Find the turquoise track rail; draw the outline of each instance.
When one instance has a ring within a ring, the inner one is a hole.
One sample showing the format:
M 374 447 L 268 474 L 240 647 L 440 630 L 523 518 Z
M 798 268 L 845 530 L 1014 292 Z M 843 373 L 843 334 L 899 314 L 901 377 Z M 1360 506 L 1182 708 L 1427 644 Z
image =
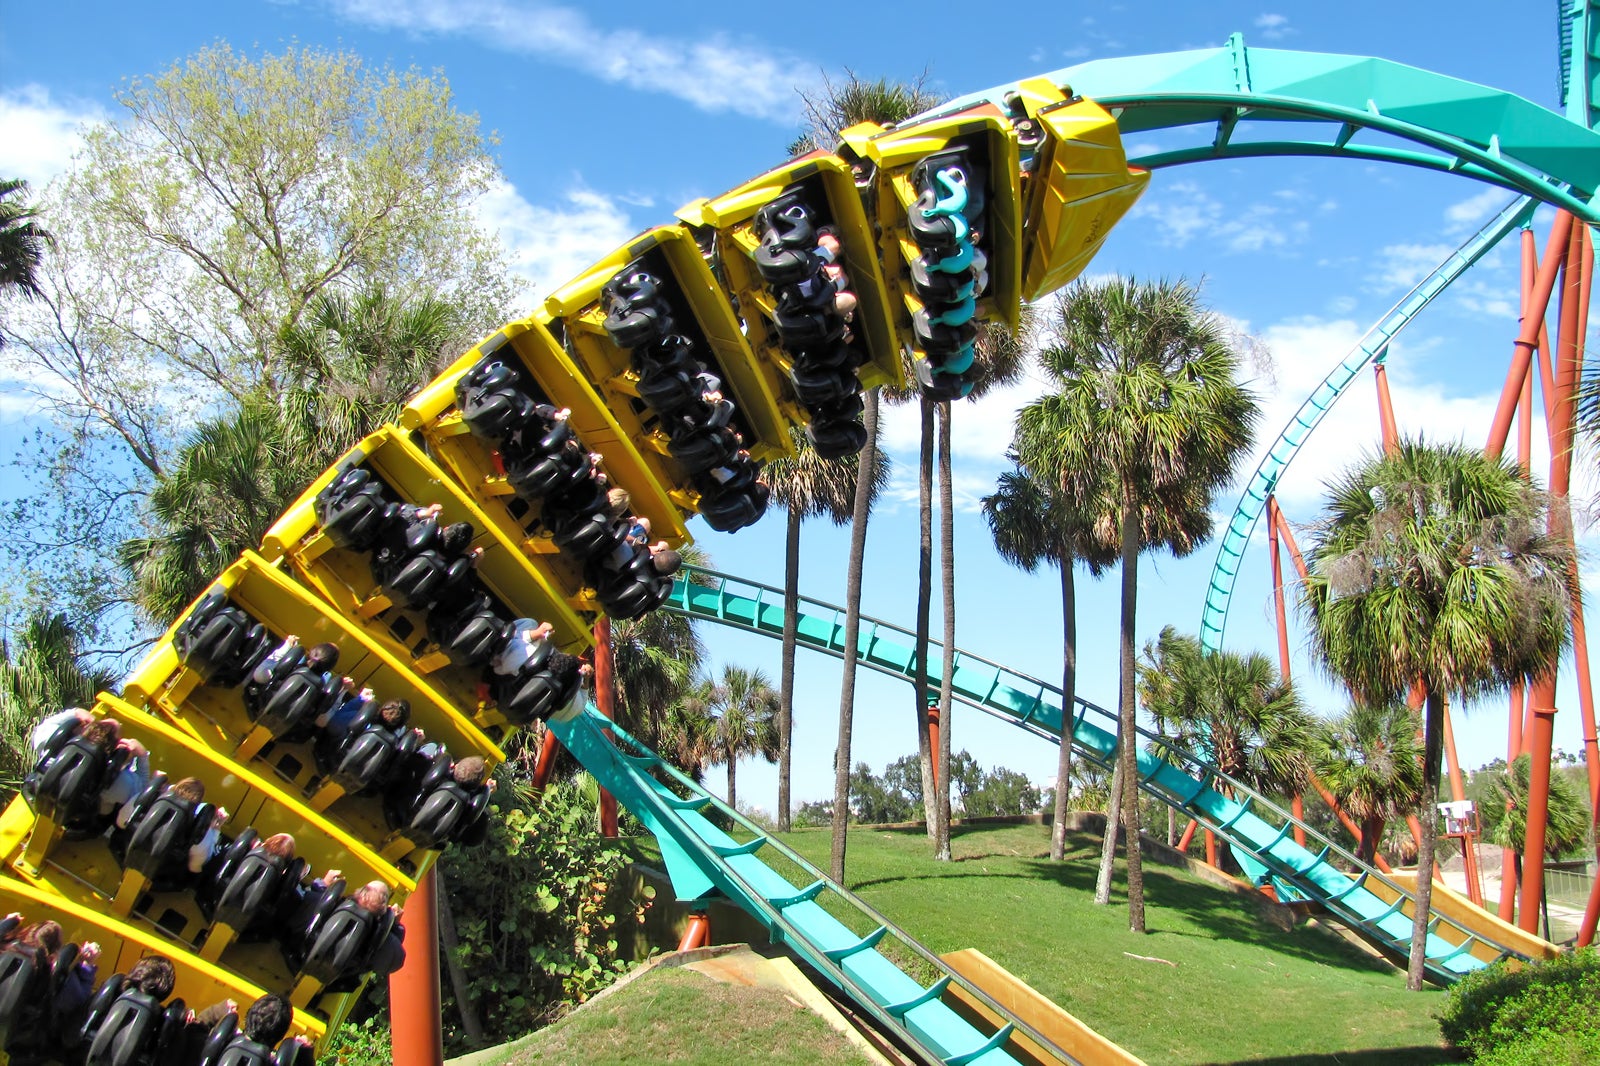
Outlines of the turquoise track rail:
M 946 1066 L 995 1066 L 1017 1062 L 1003 1047 L 1015 1030 L 1051 1049 L 1054 1045 L 846 890 L 591 709 L 568 720 L 547 723 L 561 743 L 658 838 L 678 898 L 693 902 L 719 892 L 763 923 L 775 943 L 784 943 L 929 1062 Z M 997 1031 L 983 1032 L 971 1025 L 940 999 L 949 985 L 958 984 L 1008 1021 Z M 870 928 L 864 933 L 855 932 L 822 904 L 840 900 Z M 801 884 L 794 884 L 761 858 L 761 852 L 780 857 L 801 872 Z M 750 835 L 739 842 L 705 817 L 714 808 Z M 933 976 L 928 985 L 906 972 L 908 967 Z M 1077 1062 L 1057 1047 L 1063 1062 Z
M 1199 756 L 1142 729 L 1149 750 L 1139 752 L 1140 788 L 1226 839 L 1245 863 L 1257 863 L 1281 893 L 1314 901 L 1375 946 L 1393 955 L 1402 955 L 1411 935 L 1410 892 L 1254 791 L 1216 769 Z M 1109 770 L 1116 754 L 1116 714 L 1079 699 L 1069 723 L 1063 716 L 1060 688 L 958 649 L 952 679 L 954 698 L 1056 743 L 1069 734 L 1075 753 Z M 783 590 L 699 568 L 686 568 L 664 609 L 780 639 L 783 625 Z M 1487 964 L 1479 955 L 1527 957 L 1435 912 L 1427 949 L 1428 978 L 1446 985 Z M 915 674 L 914 634 L 899 626 L 862 616 L 858 660 L 865 667 L 910 681 Z M 835 656 L 843 657 L 844 608 L 801 597 L 798 643 Z M 932 643 L 929 655 L 929 683 L 940 681 L 941 645 Z M 1295 843 L 1296 827 L 1317 850 Z M 1336 863 L 1356 872 L 1346 875 Z
M 1500 186 L 1568 210 L 1590 224 L 1600 223 L 1600 209 L 1591 201 L 1600 184 L 1600 138 L 1581 117 L 1576 122 L 1511 93 L 1378 58 L 1247 47 L 1237 33 L 1221 48 L 1096 60 L 1041 75 L 1099 103 L 1116 117 L 1123 136 L 1190 126 L 1213 126 L 1211 143 L 1129 156 L 1129 164 L 1154 169 L 1212 160 L 1291 155 L 1347 158 L 1406 165 L 1456 174 Z M 1001 106 L 1019 86 L 1013 83 L 957 98 L 918 118 L 950 113 L 988 102 Z M 1576 51 L 1580 100 L 1593 91 L 1593 42 L 1581 41 Z M 1571 33 L 1593 25 L 1586 10 L 1582 19 L 1563 20 Z M 1569 117 L 1574 112 L 1575 94 L 1568 94 Z
M 1220 541 L 1203 608 L 1199 635 L 1204 649 L 1212 652 L 1222 646 L 1231 595 L 1252 535 L 1268 499 L 1302 445 L 1368 364 L 1384 360 L 1389 344 L 1438 295 L 1508 234 L 1527 223 L 1538 203 L 1524 196 L 1511 202 L 1414 287 L 1370 329 L 1301 405 L 1253 472 Z

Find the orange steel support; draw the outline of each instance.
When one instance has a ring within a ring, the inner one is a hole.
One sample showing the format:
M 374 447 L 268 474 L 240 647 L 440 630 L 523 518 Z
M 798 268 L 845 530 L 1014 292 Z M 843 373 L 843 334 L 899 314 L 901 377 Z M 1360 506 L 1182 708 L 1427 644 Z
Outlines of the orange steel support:
M 939 762 L 941 718 L 939 702 L 937 698 L 930 698 L 926 709 L 929 733 L 930 764 L 931 776 L 936 786 L 938 782 L 941 769 Z
M 1462 843 L 1463 864 L 1468 898 L 1479 907 L 1483 907 L 1483 897 L 1477 850 L 1477 835 L 1469 825 L 1459 836 Z M 1447 703 L 1444 718 L 1444 739 L 1446 751 L 1450 756 L 1449 767 L 1451 782 L 1452 798 L 1459 801 L 1465 798 L 1464 785 L 1460 768 L 1454 757 L 1454 742 L 1452 722 Z
M 1180 852 L 1187 853 L 1199 823 L 1194 819 L 1190 819 L 1177 844 L 1177 848 Z
M 1378 399 L 1381 432 L 1385 454 L 1392 455 L 1398 450 L 1398 430 L 1386 373 L 1386 367 L 1384 361 L 1376 361 L 1374 365 L 1374 375 Z
M 709 916 L 704 912 L 694 912 L 689 917 L 685 930 L 678 946 L 678 951 L 687 951 L 702 947 L 710 946 L 711 941 Z
M 1280 675 L 1287 682 L 1291 677 L 1291 667 L 1289 651 L 1285 598 L 1278 526 L 1281 516 L 1273 493 L 1266 500 L 1274 601 L 1280 661 Z M 1297 820 L 1303 820 L 1303 799 L 1297 793 L 1292 799 L 1292 813 Z M 1297 844 L 1304 847 L 1306 842 L 1304 829 L 1298 823 L 1292 831 Z
M 1364 839 L 1360 826 L 1341 808 L 1336 799 L 1321 781 L 1313 777 L 1313 784 L 1321 797 L 1355 839 L 1359 848 Z M 1374 850 L 1374 863 L 1382 873 L 1391 873 L 1392 869 L 1380 853 Z
M 403 966 L 389 977 L 390 1015 L 392 1031 L 392 1054 L 394 1066 L 443 1066 L 441 1013 L 440 955 L 438 947 L 436 881 L 434 870 L 429 868 L 405 903 L 406 937 L 409 949 Z
M 1209 830 L 1205 830 L 1206 864 L 1215 869 L 1220 869 L 1218 843 L 1215 834 Z
M 1516 852 L 1510 847 L 1502 849 L 1502 863 L 1500 897 L 1497 912 L 1499 919 L 1508 922 L 1514 922 L 1518 881 Z M 1521 754 L 1523 737 L 1523 722 L 1525 710 L 1524 688 L 1521 682 L 1513 683 L 1510 697 L 1508 733 L 1507 762 L 1509 766 Z M 1514 801 L 1508 798 L 1505 805 L 1508 812 L 1514 808 Z
M 595 623 L 594 674 L 593 680 L 596 706 L 609 721 L 615 718 L 616 695 L 610 618 L 602 617 Z M 615 797 L 602 788 L 599 799 L 599 819 L 601 835 L 611 839 L 618 836 L 618 811 Z
M 1544 317 L 1569 241 L 1573 218 L 1568 212 L 1560 211 L 1557 215 L 1543 261 L 1536 277 L 1518 338 L 1515 342 L 1511 368 L 1507 379 L 1508 387 L 1502 390 L 1485 451 L 1494 457 L 1501 454 L 1509 432 L 1511 419 L 1519 400 L 1521 377 L 1527 373 L 1533 351 L 1538 342 L 1538 328 Z
M 1551 450 L 1550 493 L 1561 500 L 1569 493 L 1574 410 L 1573 396 L 1577 380 L 1584 328 L 1582 295 L 1585 227 L 1572 227 L 1570 217 L 1563 211 L 1557 215 L 1556 230 L 1560 231 L 1559 247 L 1554 231 L 1546 255 L 1547 264 L 1555 252 L 1561 252 L 1562 288 L 1557 345 L 1553 355 L 1556 394 L 1554 403 L 1555 417 L 1548 427 Z M 1530 789 L 1519 905 L 1519 925 L 1525 930 L 1536 933 L 1543 890 L 1547 808 L 1556 705 L 1555 675 L 1553 670 L 1548 677 L 1536 680 L 1531 694 L 1532 730 L 1525 738 L 1531 759 Z M 1571 542 L 1570 514 L 1559 508 L 1552 516 L 1553 532 Z M 1524 322 L 1523 335 L 1527 335 L 1529 323 Z
M 561 746 L 553 732 L 546 730 L 542 739 L 534 771 L 531 787 L 534 792 L 541 792 L 547 785 L 554 767 L 555 758 Z

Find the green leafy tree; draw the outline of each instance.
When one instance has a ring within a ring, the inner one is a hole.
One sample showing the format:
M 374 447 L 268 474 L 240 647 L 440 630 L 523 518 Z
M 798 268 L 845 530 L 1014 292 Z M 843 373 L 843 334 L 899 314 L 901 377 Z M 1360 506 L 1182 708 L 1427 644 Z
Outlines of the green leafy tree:
M 264 386 L 231 413 L 201 422 L 166 469 L 157 475 L 146 504 L 149 533 L 121 543 L 117 555 L 133 582 L 133 599 L 146 619 L 164 628 L 242 551 L 257 545 L 270 525 L 318 474 L 369 433 L 396 418 L 403 403 L 428 380 L 460 340 L 457 313 L 437 301 L 423 297 L 407 307 L 398 305 L 379 290 L 369 290 L 352 299 L 328 292 L 314 300 L 305 318 L 281 336 L 284 370 L 274 395 Z
M 91 707 L 98 692 L 114 690 L 116 676 L 87 664 L 77 635 L 65 615 L 34 614 L 28 617 L 19 631 L 0 639 L 0 799 L 10 799 L 31 767 L 28 737 L 33 725 L 45 716 L 68 707 Z
M 1042 792 L 1023 773 L 998 766 L 986 772 L 966 750 L 956 753 L 948 764 L 950 768 L 949 778 L 960 799 L 960 808 L 965 818 L 988 817 L 1038 813 L 1043 801 Z
M 1017 451 L 1030 469 L 1082 497 L 1095 498 L 1108 486 L 1117 522 L 1122 585 L 1119 662 L 1119 750 L 1122 823 L 1125 827 L 1130 928 L 1145 930 L 1136 759 L 1135 647 L 1138 555 L 1153 545 L 1144 517 L 1157 508 L 1182 517 L 1172 524 L 1208 531 L 1211 496 L 1230 480 L 1236 459 L 1249 449 L 1258 412 L 1252 394 L 1237 381 L 1241 361 L 1220 319 L 1202 307 L 1197 289 L 1183 282 L 1146 283 L 1116 278 L 1073 284 L 1059 300 L 1054 339 L 1039 356 L 1056 389 L 1018 412 Z M 1109 872 L 1112 848 L 1106 848 L 1102 869 Z
M 728 789 L 727 803 L 737 810 L 736 789 L 737 763 L 744 757 L 758 757 L 772 763 L 778 755 L 778 697 L 766 675 L 759 670 L 730 665 L 725 667 L 714 696 L 716 719 L 715 741 L 718 758 L 726 767 Z
M 778 771 L 778 830 L 786 832 L 791 828 L 793 702 L 799 607 L 800 534 L 804 518 L 825 516 L 839 526 L 851 520 L 859 457 L 828 461 L 820 457 L 802 429 L 791 430 L 795 454 L 768 464 L 765 475 L 774 499 L 785 509 L 787 516 L 785 550 L 784 623 L 781 654 Z M 886 451 L 873 447 L 874 475 L 868 492 L 874 500 L 888 485 L 891 465 Z
M 1312 735 L 1311 752 L 1313 770 L 1345 812 L 1360 825 L 1361 833 L 1357 857 L 1369 864 L 1373 863 L 1387 823 L 1419 809 L 1423 793 L 1422 751 L 1417 742 L 1418 715 L 1401 701 L 1378 705 L 1357 703 L 1335 719 L 1319 723 Z
M 1548 800 L 1545 851 L 1550 858 L 1558 858 L 1581 847 L 1588 838 L 1591 819 L 1584 793 L 1569 775 L 1559 772 L 1551 774 Z M 1489 835 L 1490 842 L 1503 848 L 1511 848 L 1520 855 L 1524 852 L 1529 801 L 1532 757 L 1525 752 L 1509 766 L 1496 771 L 1492 777 L 1494 800 L 1504 810 L 1495 822 Z
M 1419 678 L 1426 687 L 1422 797 L 1438 796 L 1445 697 L 1466 700 L 1550 673 L 1568 640 L 1570 550 L 1546 532 L 1547 498 L 1513 462 L 1489 457 L 1463 445 L 1402 441 L 1395 453 L 1362 461 L 1328 489 L 1324 516 L 1314 528 L 1306 555 L 1310 573 L 1302 591 L 1314 646 L 1327 670 L 1370 704 L 1399 699 Z M 1433 878 L 1418 877 L 1416 913 L 1408 969 L 1408 988 L 1421 990 Z M 1417 868 L 1431 872 L 1435 856 L 1437 819 L 1424 811 Z
M 456 110 L 443 77 L 369 66 L 356 54 L 307 47 L 250 56 L 218 43 L 158 74 L 133 80 L 118 94 L 119 117 L 89 129 L 71 170 L 47 191 L 55 248 L 38 280 L 39 296 L 6 322 L 7 339 L 50 423 L 30 443 L 39 489 L 15 508 L 12 562 L 41 574 L 42 594 L 58 604 L 115 605 L 122 587 L 114 547 L 128 531 L 146 529 L 148 495 L 157 479 L 171 472 L 198 421 L 223 418 L 237 404 L 278 399 L 306 382 L 295 346 L 282 341 L 316 320 L 321 300 L 377 289 L 402 308 L 426 297 L 458 310 L 460 335 L 476 336 L 506 318 L 519 294 L 497 240 L 481 229 L 473 206 L 497 176 L 476 118 Z M 327 379 L 313 378 L 312 389 L 339 389 Z
M 920 758 L 914 754 L 889 763 L 883 775 L 874 775 L 867 763 L 858 763 L 851 776 L 851 802 L 854 819 L 863 824 L 901 823 L 918 819 L 924 815 L 921 789 Z
M 1062 682 L 1063 704 L 1069 716 L 1076 700 L 1076 652 L 1075 567 L 1081 562 L 1096 580 L 1117 559 L 1116 548 L 1098 532 L 1093 512 L 1051 484 L 1037 479 L 1021 465 L 1001 475 L 994 493 L 982 499 L 982 508 L 997 550 L 1004 560 L 1031 574 L 1044 565 L 1056 565 L 1060 578 L 1063 620 Z M 1070 717 L 1065 717 L 1059 752 L 1056 788 L 1054 792 L 1050 859 L 1061 862 L 1064 854 L 1066 816 L 1071 799 L 1073 771 Z
M 841 883 L 844 877 L 851 769 L 851 742 L 858 647 L 861 586 L 868 516 L 874 499 L 877 474 L 879 391 L 871 388 L 865 392 L 863 419 L 868 441 L 858 457 L 852 512 L 852 535 L 847 571 L 844 665 L 835 764 L 835 789 L 830 860 L 830 876 Z M 940 99 L 925 90 L 920 82 L 908 84 L 885 80 L 869 81 L 850 72 L 844 84 L 825 83 L 822 91 L 802 94 L 804 121 L 800 137 L 789 146 L 792 155 L 837 145 L 841 130 L 865 121 L 886 125 L 900 122 L 938 103 Z

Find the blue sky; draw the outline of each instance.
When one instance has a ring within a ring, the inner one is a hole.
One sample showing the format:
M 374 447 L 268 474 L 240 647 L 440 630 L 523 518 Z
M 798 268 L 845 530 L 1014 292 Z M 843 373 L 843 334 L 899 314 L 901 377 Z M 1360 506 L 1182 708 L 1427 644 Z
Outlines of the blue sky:
M 712 196 L 781 161 L 799 114 L 795 89 L 847 71 L 909 80 L 926 71 L 932 88 L 956 96 L 1093 58 L 1217 46 L 1236 30 L 1253 46 L 1375 55 L 1484 83 L 1554 107 L 1557 82 L 1554 20 L 1548 3 L 1512 19 L 1500 3 L 1457 2 L 1445 20 L 1427 6 L 1354 0 L 1338 5 L 1174 2 L 1004 9 L 1007 21 L 959 26 L 920 4 L 861 5 L 827 12 L 707 1 L 686 10 L 632 3 L 579 8 L 514 0 L 342 0 L 23 4 L 0 4 L 0 172 L 44 184 L 69 161 L 79 123 L 115 116 L 114 90 L 126 78 L 157 72 L 211 41 L 277 51 L 290 41 L 356 50 L 371 62 L 442 70 L 462 107 L 496 132 L 503 180 L 479 207 L 530 281 L 529 301 L 696 196 Z M 1268 437 L 1366 328 L 1508 197 L 1457 177 L 1347 161 L 1282 159 L 1215 163 L 1160 172 L 1134 213 L 1115 231 L 1091 272 L 1202 278 L 1210 304 L 1264 341 L 1273 363 L 1255 372 Z M 1059 678 L 1059 600 L 1054 575 L 1023 576 L 997 560 L 974 502 L 999 474 L 1013 411 L 1041 388 L 1036 380 L 957 413 L 958 645 L 1027 672 Z M 1392 350 L 1389 372 L 1403 430 L 1482 441 L 1515 331 L 1515 256 L 1496 253 L 1435 304 Z M 871 525 L 865 611 L 910 625 L 915 589 L 915 414 L 890 412 L 887 442 L 898 465 L 895 489 Z M 1364 378 L 1293 467 L 1280 495 L 1291 522 L 1312 521 L 1323 480 L 1376 443 L 1376 404 Z M 820 798 L 830 791 L 839 673 L 836 663 L 802 654 L 796 741 L 796 798 Z M 1170 623 L 1195 631 L 1214 547 L 1189 560 L 1149 559 L 1141 567 L 1140 640 Z M 855 756 L 878 768 L 915 747 L 909 687 L 865 674 L 858 688 Z M 1116 586 L 1080 581 L 1081 695 L 1108 705 L 1115 701 Z M 986 765 L 1007 764 L 1045 782 L 1054 771 L 1055 748 L 971 711 L 957 710 L 954 739 Z M 726 537 L 692 525 L 723 570 L 781 585 L 782 519 L 777 513 L 756 528 Z M 1227 643 L 1275 653 L 1264 549 L 1254 555 L 1236 589 Z M 846 533 L 821 524 L 807 527 L 801 590 L 822 600 L 842 599 Z M 1469 768 L 1504 752 L 1505 708 L 1499 699 L 1471 708 L 1456 729 Z M 706 629 L 715 660 L 778 670 L 776 643 Z M 1306 657 L 1303 627 L 1295 627 L 1295 672 L 1320 710 L 1337 710 L 1337 698 Z M 742 765 L 740 798 L 770 808 L 776 790 L 772 769 Z M 1578 712 L 1565 677 L 1556 743 L 1579 747 Z M 3 394 L 10 371 L 0 366 L 0 409 L 17 429 L 31 416 Z M 1595 481 L 1585 473 L 1577 491 L 1592 495 Z

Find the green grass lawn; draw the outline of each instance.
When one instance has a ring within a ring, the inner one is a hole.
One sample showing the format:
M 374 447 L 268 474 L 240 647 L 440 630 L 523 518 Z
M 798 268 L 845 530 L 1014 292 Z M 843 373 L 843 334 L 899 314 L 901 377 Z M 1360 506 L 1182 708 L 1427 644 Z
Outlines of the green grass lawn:
M 1406 993 L 1402 973 L 1367 956 L 1329 931 L 1302 927 L 1285 933 L 1258 920 L 1248 900 L 1169 867 L 1145 864 L 1148 935 L 1129 933 L 1120 882 L 1110 907 L 1095 907 L 1092 898 L 1100 841 L 1088 835 L 1072 835 L 1065 863 L 1048 862 L 1048 827 L 1034 825 L 974 826 L 954 829 L 952 863 L 935 863 L 923 831 L 860 829 L 850 835 L 846 866 L 848 887 L 937 954 L 965 947 L 978 948 L 1079 1018 L 1151 1063 L 1357 1064 L 1367 1066 L 1455 1062 L 1443 1047 L 1434 1015 L 1444 1000 L 1440 992 Z M 791 847 L 825 870 L 828 864 L 829 832 L 803 829 L 784 838 Z M 1131 958 L 1125 952 L 1165 959 L 1175 966 Z
M 808 1066 L 824 1063 L 840 1066 L 866 1066 L 867 1060 L 821 1018 L 800 1006 L 779 989 L 722 984 L 691 970 L 674 968 L 653 972 L 532 1037 L 502 1060 L 505 1066 L 646 1064 L 669 1063 L 681 1066 Z

